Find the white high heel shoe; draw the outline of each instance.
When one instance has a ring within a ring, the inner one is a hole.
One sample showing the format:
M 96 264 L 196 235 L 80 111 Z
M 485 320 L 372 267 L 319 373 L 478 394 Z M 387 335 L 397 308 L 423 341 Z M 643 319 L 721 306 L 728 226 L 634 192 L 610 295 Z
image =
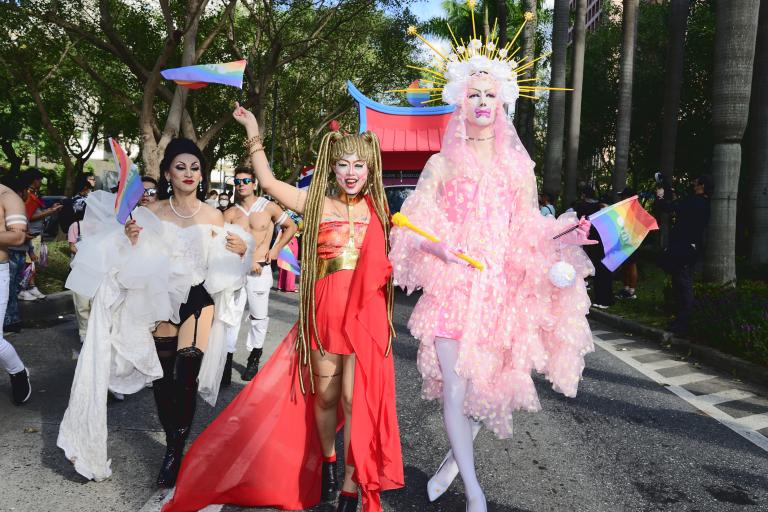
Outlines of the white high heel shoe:
M 428 482 L 427 487 L 428 501 L 433 502 L 439 498 L 449 487 L 458 474 L 458 467 L 454 459 L 452 450 L 449 450 L 447 454 L 443 460 L 432 478 Z M 447 484 L 445 484 L 436 480 L 446 464 L 450 464 L 451 468 L 446 468 L 448 472 L 448 477 Z
M 446 492 L 459 473 L 458 467 L 454 459 L 452 450 L 449 450 L 432 478 L 428 482 L 427 487 L 428 501 L 433 502 Z M 481 427 L 481 423 L 473 421 L 471 425 L 472 430 L 473 442 L 479 432 Z M 442 483 L 436 480 L 446 465 L 451 465 L 445 468 L 447 477 Z

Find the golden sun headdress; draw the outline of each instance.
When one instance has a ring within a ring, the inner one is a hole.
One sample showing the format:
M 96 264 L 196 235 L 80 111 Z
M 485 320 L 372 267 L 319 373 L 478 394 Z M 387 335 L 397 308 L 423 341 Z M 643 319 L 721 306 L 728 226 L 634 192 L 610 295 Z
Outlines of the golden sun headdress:
M 495 80 L 499 86 L 499 96 L 503 103 L 514 104 L 519 96 L 536 100 L 536 90 L 569 90 L 534 85 L 539 77 L 526 78 L 527 74 L 532 71 L 536 62 L 550 55 L 545 54 L 535 59 L 515 58 L 520 49 L 515 44 L 525 24 L 533 20 L 534 16 L 530 11 L 525 13 L 523 22 L 509 42 L 502 49 L 498 45 L 498 27 L 494 26 L 488 41 L 478 37 L 474 14 L 475 0 L 468 0 L 472 26 L 472 38 L 466 44 L 463 38 L 457 39 L 449 24 L 448 28 L 452 39 L 452 51 L 446 54 L 422 36 L 414 25 L 408 28 L 408 34 L 418 38 L 436 55 L 437 63 L 433 68 L 406 66 L 421 71 L 426 74 L 421 82 L 429 86 L 395 90 L 387 92 L 428 92 L 432 98 L 424 102 L 424 104 L 442 101 L 450 105 L 461 104 L 468 81 L 474 75 L 485 73 Z

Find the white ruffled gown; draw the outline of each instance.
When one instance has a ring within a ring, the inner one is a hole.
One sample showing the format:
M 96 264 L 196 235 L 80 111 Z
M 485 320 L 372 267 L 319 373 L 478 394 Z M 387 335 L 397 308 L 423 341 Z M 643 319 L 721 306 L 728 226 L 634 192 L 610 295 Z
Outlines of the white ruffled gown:
M 228 326 L 238 325 L 242 317 L 244 301 L 239 300 L 250 264 L 249 253 L 243 258 L 225 249 L 226 231 L 236 233 L 247 242 L 250 251 L 253 245 L 251 236 L 238 226 L 194 225 L 186 228 L 161 220 L 146 208 L 138 207 L 132 215 L 142 229 L 138 243 L 132 246 L 114 215 L 114 194 L 96 190 L 88 196 L 84 230 L 90 234 L 78 246 L 65 287 L 79 294 L 94 298 L 86 336 L 77 364 L 68 406 L 61 423 L 57 443 L 80 475 L 98 482 L 112 475 L 107 452 L 107 390 L 125 394 L 138 392 L 163 374 L 151 333 L 160 321 L 179 322 L 179 305 L 186 301 L 191 287 L 203 283 L 215 304 L 214 321 L 198 378 L 200 395 L 211 405 L 215 404 L 227 353 L 225 332 Z

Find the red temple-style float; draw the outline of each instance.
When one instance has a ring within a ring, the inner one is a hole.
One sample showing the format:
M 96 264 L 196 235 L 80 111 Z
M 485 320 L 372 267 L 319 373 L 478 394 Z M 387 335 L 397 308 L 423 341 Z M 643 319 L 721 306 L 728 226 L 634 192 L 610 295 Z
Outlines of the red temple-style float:
M 357 102 L 359 111 L 360 132 L 369 131 L 376 133 L 380 141 L 385 185 L 406 184 L 416 184 L 419 174 L 430 156 L 440 151 L 443 135 L 451 114 L 454 110 L 454 106 L 422 107 L 404 107 L 388 106 L 374 101 L 362 94 L 352 83 L 348 82 L 348 91 Z

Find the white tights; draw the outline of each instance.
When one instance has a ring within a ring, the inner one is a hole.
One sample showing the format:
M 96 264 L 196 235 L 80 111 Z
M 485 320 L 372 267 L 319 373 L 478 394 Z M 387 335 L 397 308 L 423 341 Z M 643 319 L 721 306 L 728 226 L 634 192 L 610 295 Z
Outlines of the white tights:
M 14 348 L 3 336 L 2 331 L 2 327 L 5 316 L 9 295 L 9 283 L 10 279 L 9 270 L 9 265 L 6 261 L 0 264 L 0 365 L 10 374 L 20 373 L 25 367 Z
M 482 512 L 486 510 L 483 492 L 477 479 L 474 462 L 473 442 L 479 426 L 473 428 L 473 423 L 464 413 L 464 403 L 468 385 L 468 381 L 457 374 L 455 369 L 458 358 L 459 345 L 456 341 L 444 338 L 435 338 L 435 345 L 443 379 L 443 411 L 446 430 L 453 454 L 454 459 L 463 480 L 467 499 L 467 511 L 472 512 Z

